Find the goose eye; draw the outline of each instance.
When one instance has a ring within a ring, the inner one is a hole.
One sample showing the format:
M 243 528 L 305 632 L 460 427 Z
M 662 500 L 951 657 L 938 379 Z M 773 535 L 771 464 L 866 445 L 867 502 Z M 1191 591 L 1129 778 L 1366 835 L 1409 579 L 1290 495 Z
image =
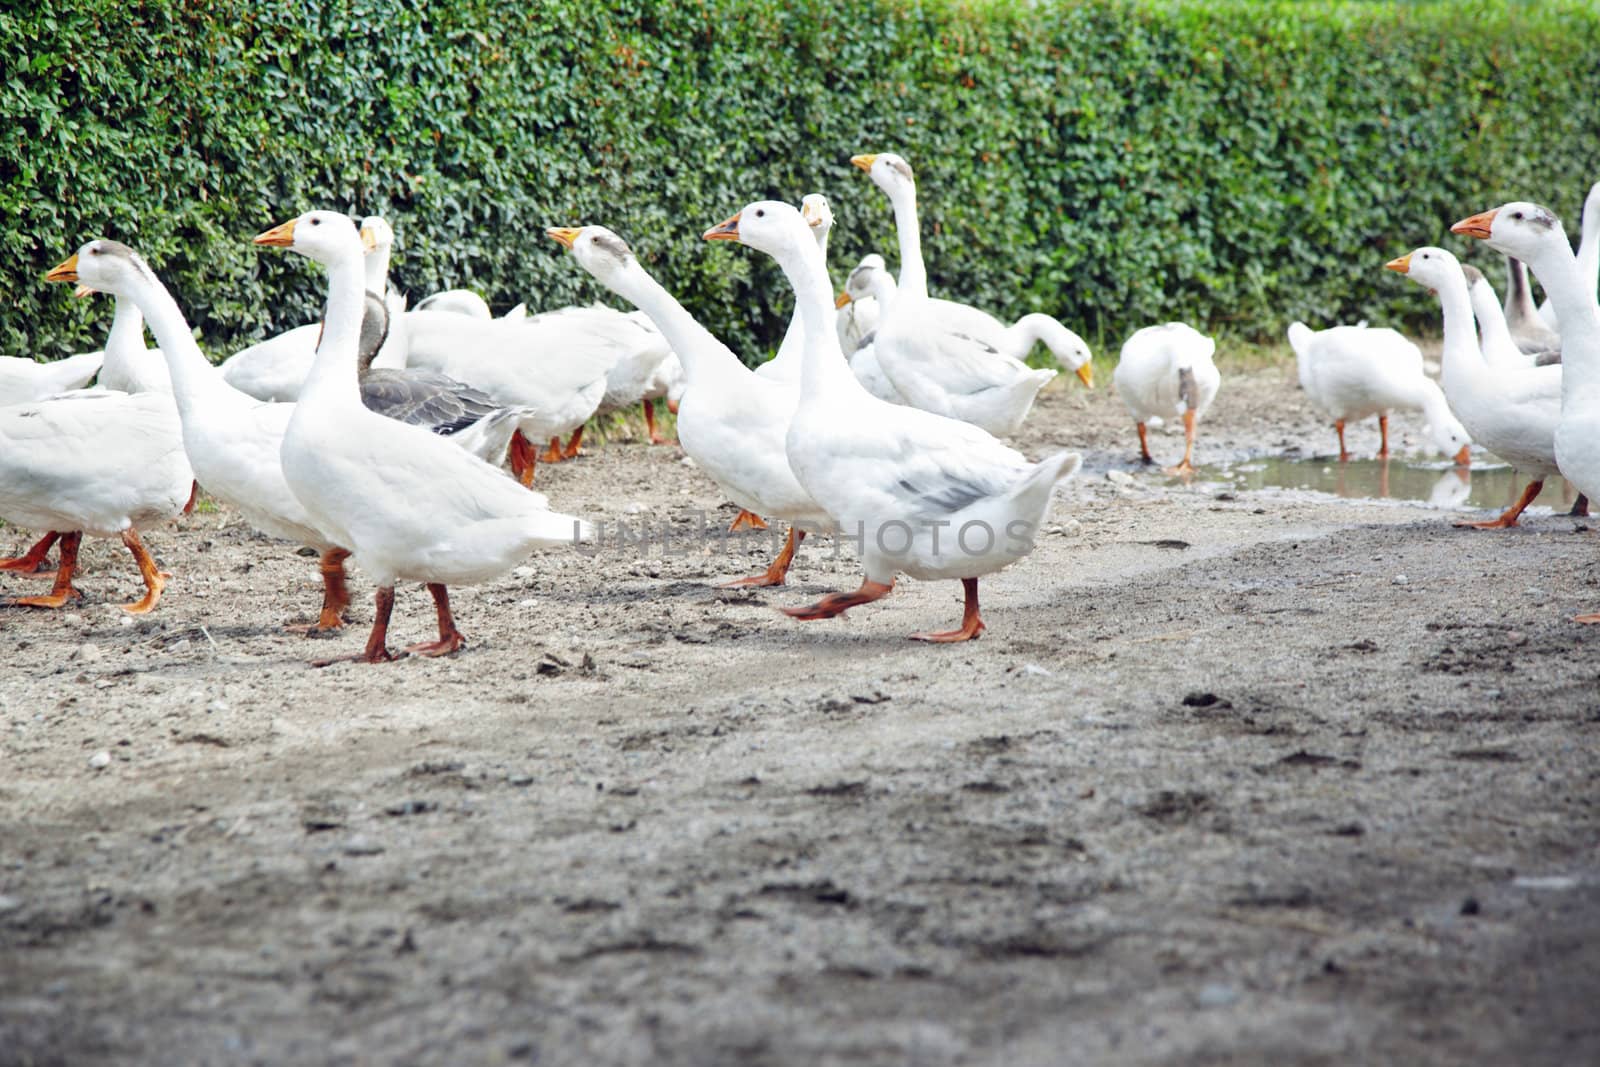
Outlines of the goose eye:
M 758 209 L 755 214 L 757 218 L 763 218 L 765 213 L 763 209 Z
M 313 218 L 311 221 L 311 225 L 316 226 L 320 225 L 320 219 Z
M 1519 220 L 1523 219 L 1523 213 L 1519 212 L 1513 213 L 1513 218 Z

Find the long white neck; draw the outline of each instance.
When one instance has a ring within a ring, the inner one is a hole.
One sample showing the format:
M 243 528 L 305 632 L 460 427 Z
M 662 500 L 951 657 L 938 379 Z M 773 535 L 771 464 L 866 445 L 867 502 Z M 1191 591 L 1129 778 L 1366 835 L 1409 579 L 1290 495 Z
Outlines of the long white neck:
M 804 331 L 801 382 L 801 401 L 813 401 L 843 392 L 867 395 L 844 359 L 832 321 L 833 305 L 831 285 L 821 251 L 812 243 L 797 242 L 779 251 L 776 258 L 795 292 L 796 304 Z
M 1447 395 L 1467 386 L 1486 370 L 1487 365 L 1478 343 L 1474 320 L 1474 306 L 1482 302 L 1470 297 L 1465 275 L 1459 268 L 1451 271 L 1438 290 L 1443 316 L 1443 341 L 1441 379 Z M 1489 303 L 1494 304 L 1491 292 Z M 1504 332 L 1503 318 L 1500 324 Z
M 1076 344 L 1077 337 L 1054 317 L 1041 313 L 1031 313 L 1024 316 L 1005 331 L 1006 353 L 1020 360 L 1025 358 L 1035 343 L 1043 343 L 1055 357 L 1075 371 L 1085 361 Z
M 130 293 L 128 298 L 137 303 L 157 341 L 167 365 L 173 387 L 173 393 L 182 421 L 189 422 L 202 407 L 230 398 L 243 398 L 242 394 L 227 383 L 202 353 L 183 314 L 170 294 L 159 282 L 151 281 Z
M 1600 289 L 1600 184 L 1596 184 L 1588 195 L 1582 217 L 1580 242 L 1576 257 L 1579 272 L 1589 294 L 1594 297 Z
M 644 312 L 660 332 L 681 362 L 688 388 L 719 375 L 735 374 L 744 369 L 737 356 L 688 312 L 680 303 L 634 260 L 619 274 L 603 283 Z
M 1468 435 L 1450 409 L 1445 394 L 1433 380 L 1424 376 L 1415 379 L 1411 400 L 1421 409 L 1439 450 L 1447 453 L 1453 450 L 1449 446 L 1449 429 L 1456 428 L 1464 439 Z
M 365 288 L 382 298 L 387 297 L 388 285 L 388 274 L 392 248 L 387 245 L 379 245 L 364 256 Z
M 801 316 L 797 305 L 773 361 L 771 373 L 788 380 L 798 379 L 804 341 L 804 334 Z M 828 228 L 814 227 L 812 232 L 825 265 L 828 240 Z
M 1470 290 L 1471 309 L 1479 327 L 1483 355 L 1488 360 L 1490 353 L 1515 353 L 1517 350 L 1500 304 L 1486 277 L 1471 285 Z
M 141 369 L 139 364 L 147 353 L 144 336 L 144 319 L 137 305 L 132 299 L 119 295 L 115 299 L 115 313 L 105 346 L 101 377 L 110 380 L 123 381 L 140 378 Z
M 900 254 L 899 292 L 902 297 L 926 298 L 928 294 L 926 269 L 921 250 L 919 223 L 914 186 L 897 185 L 890 196 L 895 218 Z
M 898 294 L 898 288 L 894 278 L 887 270 L 873 272 L 869 287 L 870 295 L 877 301 L 880 320 L 887 312 L 894 302 Z
M 1580 393 L 1589 394 L 1600 389 L 1600 310 L 1594 290 L 1583 276 L 1566 240 L 1562 238 L 1541 243 L 1536 258 L 1531 256 L 1528 262 L 1544 286 L 1561 324 L 1563 379 L 1563 411 Z
M 303 407 L 361 407 L 358 382 L 357 362 L 366 288 L 365 269 L 359 244 L 326 264 L 328 275 L 328 297 L 321 336 L 311 371 L 299 395 L 299 404 Z

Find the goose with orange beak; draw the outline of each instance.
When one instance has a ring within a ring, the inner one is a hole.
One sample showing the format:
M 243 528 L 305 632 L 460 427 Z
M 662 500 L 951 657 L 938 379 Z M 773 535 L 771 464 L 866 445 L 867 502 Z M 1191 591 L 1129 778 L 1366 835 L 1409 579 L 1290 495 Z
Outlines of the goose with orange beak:
M 291 415 L 281 451 L 284 476 L 291 490 L 319 527 L 348 549 L 377 586 L 375 621 L 364 650 L 350 658 L 374 664 L 395 658 L 386 641 L 397 581 L 425 582 L 437 609 L 439 639 L 408 646 L 406 652 L 427 656 L 450 655 L 467 644 L 454 622 L 447 586 L 480 583 L 508 571 L 535 549 L 567 544 L 593 536 L 586 523 L 548 510 L 541 495 L 528 492 L 490 465 L 423 428 L 407 425 L 370 411 L 361 401 L 355 372 L 365 291 L 362 242 L 352 220 L 338 212 L 310 211 L 257 237 L 257 243 L 286 248 L 325 265 L 330 280 L 324 332 L 309 376 Z
M 179 516 L 191 496 L 194 478 L 186 457 L 173 399 L 158 392 L 133 393 L 84 391 L 0 409 L 0 518 L 10 524 L 48 533 L 35 550 L 59 534 L 60 558 L 50 594 L 19 598 L 11 604 L 57 609 L 82 596 L 72 583 L 82 536 L 118 537 L 134 557 L 147 591 L 140 600 L 123 606 L 131 614 L 145 614 L 156 608 L 170 575 L 161 571 L 143 543 L 139 529 Z M 80 257 L 97 258 L 116 242 L 92 242 L 46 274 L 47 282 L 77 282 Z
M 893 206 L 901 258 L 897 296 L 894 305 L 881 321 L 876 336 L 876 357 L 896 389 L 912 406 L 972 423 L 993 434 L 1005 436 L 1017 432 L 1041 389 L 1057 372 L 1030 368 L 1020 360 L 1041 340 L 1062 365 L 1073 369 L 1086 386 L 1092 385 L 1091 353 L 1082 338 L 1048 315 L 1028 315 L 1011 327 L 972 306 L 931 299 L 920 243 L 916 185 L 910 163 L 894 153 L 856 155 L 850 162 L 867 173 L 887 196 Z
M 913 634 L 916 639 L 940 643 L 970 640 L 986 629 L 978 608 L 978 580 L 1026 556 L 1048 509 L 1055 484 L 1078 470 L 1080 456 L 1062 451 L 1035 465 L 976 426 L 913 408 L 885 403 L 864 390 L 845 362 L 830 318 L 833 299 L 824 263 L 798 211 L 782 202 L 759 201 L 704 234 L 706 239 L 734 241 L 773 255 L 793 287 L 805 323 L 800 401 L 785 438 L 787 461 L 799 483 L 826 509 L 843 535 L 859 543 L 865 575 L 854 592 L 829 595 L 806 607 L 783 610 L 801 621 L 827 619 L 888 595 L 902 572 L 920 580 L 960 579 L 964 597 L 962 624 L 954 630 Z
M 696 319 L 642 267 L 630 247 L 616 234 L 602 226 L 549 228 L 547 235 L 570 251 L 577 263 L 603 285 L 647 314 L 681 361 L 685 376 L 677 423 L 680 446 L 735 504 L 744 509 L 735 527 L 747 516 L 781 517 L 791 524 L 784 546 L 765 572 L 723 584 L 730 586 L 774 586 L 783 585 L 805 531 L 830 528 L 831 517 L 797 481 L 785 457 L 784 438 L 800 392 L 795 383 L 757 375 Z
M 1519 516 L 1537 497 L 1546 479 L 1558 472 L 1553 441 L 1560 413 L 1562 366 L 1497 366 L 1490 364 L 1478 342 L 1472 300 L 1464 268 L 1450 251 L 1427 245 L 1385 264 L 1386 269 L 1400 273 L 1439 296 L 1443 316 L 1442 387 L 1451 409 L 1476 442 L 1531 479 L 1518 501 L 1493 520 L 1455 523 L 1461 527 L 1496 529 L 1517 526 Z
M 1600 497 L 1600 306 L 1592 278 L 1586 277 L 1573 253 L 1559 218 L 1550 209 L 1528 202 L 1512 202 L 1464 219 L 1451 226 L 1452 232 L 1482 240 L 1497 251 L 1524 261 L 1543 285 L 1559 321 L 1562 341 L 1562 375 L 1560 417 L 1554 432 L 1554 456 L 1561 474 L 1591 501 Z M 1600 612 L 1575 615 L 1574 621 L 1587 624 L 1600 623 Z

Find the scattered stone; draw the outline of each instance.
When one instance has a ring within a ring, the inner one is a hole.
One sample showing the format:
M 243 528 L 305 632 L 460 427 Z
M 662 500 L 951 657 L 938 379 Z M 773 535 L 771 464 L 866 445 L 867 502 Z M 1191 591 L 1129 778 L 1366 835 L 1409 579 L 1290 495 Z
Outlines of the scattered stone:
M 4 895 L 0 895 L 0 914 L 4 914 L 21 908 L 22 904 L 21 900 L 15 897 Z
M 1392 580 L 1392 584 L 1399 585 L 1405 585 L 1409 584 L 1409 578 L 1404 574 L 1398 574 Z
M 295 551 L 298 556 L 309 558 L 317 558 L 320 554 L 316 548 L 310 546 L 302 546 Z
M 226 701 L 219 699 L 215 699 L 208 704 L 206 709 L 207 713 L 224 713 L 230 710 L 230 706 Z
M 1199 990 L 1197 999 L 1200 1006 L 1209 1008 L 1230 1006 L 1240 999 L 1240 994 L 1236 987 L 1222 983 L 1208 983 Z
M 635 501 L 628 504 L 622 509 L 625 514 L 634 515 L 642 514 L 648 511 L 648 506 L 640 502 Z
M 84 621 L 83 617 L 76 613 L 67 613 L 62 618 L 64 623 L 71 625 L 82 625 Z
M 1189 693 L 1182 698 L 1182 706 L 1197 708 L 1215 708 L 1220 709 L 1231 708 L 1231 702 L 1225 701 L 1214 693 L 1201 691 L 1194 691 Z
M 534 567 L 527 565 L 522 565 L 513 569 L 513 576 L 523 579 L 535 578 L 536 572 Z
M 1565 891 L 1577 888 L 1579 881 L 1575 877 L 1563 875 L 1554 875 L 1550 876 L 1517 876 L 1513 881 L 1514 888 L 1542 891 Z
M 83 643 L 75 650 L 71 658 L 78 661 L 87 663 L 94 662 L 100 659 L 102 654 L 98 647 L 90 643 Z
M 1473 916 L 1481 914 L 1481 903 L 1474 897 L 1467 897 L 1462 903 L 1460 909 L 1460 914 L 1464 916 Z
M 111 759 L 111 755 L 108 751 L 102 750 L 95 753 L 89 758 L 88 763 L 90 768 L 97 771 L 102 770 L 109 766 Z
M 1030 676 L 1049 677 L 1054 675 L 1052 671 L 1037 664 L 1029 663 L 1022 668 L 1022 674 Z
M 1133 476 L 1123 471 L 1117 470 L 1109 470 L 1106 475 L 1106 479 L 1113 484 L 1122 487 L 1131 487 L 1137 483 Z
M 385 846 L 363 835 L 357 835 L 347 839 L 342 848 L 343 853 L 350 856 L 367 856 L 380 854 L 385 851 Z

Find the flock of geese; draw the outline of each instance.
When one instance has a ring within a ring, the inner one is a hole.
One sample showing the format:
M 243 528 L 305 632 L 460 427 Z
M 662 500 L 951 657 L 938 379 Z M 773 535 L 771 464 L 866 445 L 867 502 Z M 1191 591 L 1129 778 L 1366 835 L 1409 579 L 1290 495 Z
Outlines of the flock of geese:
M 345 561 L 353 559 L 376 586 L 375 622 L 357 661 L 394 660 L 387 636 L 397 582 L 424 582 L 437 606 L 438 638 L 403 650 L 425 656 L 447 655 L 466 644 L 450 609 L 448 587 L 496 578 L 536 549 L 591 540 L 594 530 L 531 489 L 537 464 L 574 457 L 593 417 L 642 403 L 652 443 L 661 443 L 652 405 L 664 401 L 676 412 L 679 445 L 740 511 L 733 528 L 788 522 L 786 545 L 765 571 L 727 585 L 780 586 L 807 533 L 842 533 L 860 546 L 861 586 L 784 612 L 800 620 L 826 619 L 888 595 L 898 576 L 962 580 L 966 606 L 957 629 L 911 635 L 935 643 L 968 640 L 983 632 L 977 582 L 1030 552 L 1056 485 L 1079 469 L 1080 455 L 1063 450 L 1034 463 L 999 439 L 1016 433 L 1053 372 L 1022 362 L 1038 342 L 1092 387 L 1091 351 L 1078 334 L 1038 313 L 1008 325 L 973 307 L 929 295 L 912 170 L 903 158 L 888 152 L 851 159 L 888 196 L 898 229 L 899 276 L 877 254 L 864 257 L 835 298 L 825 255 L 833 218 L 825 197 L 754 202 L 703 236 L 750 246 L 775 258 L 795 294 L 795 313 L 776 355 L 752 370 L 651 276 L 621 237 L 600 225 L 547 230 L 593 278 L 638 309 L 627 314 L 599 304 L 531 315 L 521 306 L 499 319 L 470 291 L 436 293 L 411 310 L 387 280 L 395 233 L 383 219 L 312 210 L 255 237 L 257 245 L 293 250 L 326 270 L 324 318 L 211 364 L 173 297 L 135 251 L 113 240 L 91 240 L 46 277 L 116 298 L 106 349 L 49 363 L 0 359 L 0 519 L 44 536 L 1 570 L 54 580 L 51 591 L 11 603 L 59 609 L 80 595 L 72 583 L 82 536 L 119 537 L 137 561 L 146 592 L 125 611 L 154 610 L 166 583 L 138 531 L 191 508 L 201 487 L 265 534 L 316 548 L 324 592 L 313 633 L 340 630 L 350 603 Z M 1343 436 L 1345 421 L 1378 414 L 1387 455 L 1387 412 L 1420 408 L 1440 449 L 1466 463 L 1470 437 L 1533 479 L 1519 504 L 1489 525 L 1508 526 L 1557 470 L 1585 494 L 1600 492 L 1600 311 L 1596 301 L 1600 184 L 1586 205 L 1583 249 L 1575 259 L 1558 219 L 1544 207 L 1514 202 L 1453 226 L 1514 259 L 1505 312 L 1485 279 L 1441 248 L 1421 248 L 1387 265 L 1439 294 L 1444 314 L 1443 391 L 1424 375 L 1420 351 L 1392 330 L 1290 327 L 1303 387 Z M 1151 463 L 1146 424 L 1178 417 L 1186 433 L 1178 475 L 1191 473 L 1197 425 L 1219 390 L 1213 340 L 1181 322 L 1141 328 L 1124 343 L 1114 381 L 1137 426 L 1142 461 Z M 1523 262 L 1550 294 L 1544 312 L 1533 308 Z M 146 324 L 161 347 L 145 347 Z

